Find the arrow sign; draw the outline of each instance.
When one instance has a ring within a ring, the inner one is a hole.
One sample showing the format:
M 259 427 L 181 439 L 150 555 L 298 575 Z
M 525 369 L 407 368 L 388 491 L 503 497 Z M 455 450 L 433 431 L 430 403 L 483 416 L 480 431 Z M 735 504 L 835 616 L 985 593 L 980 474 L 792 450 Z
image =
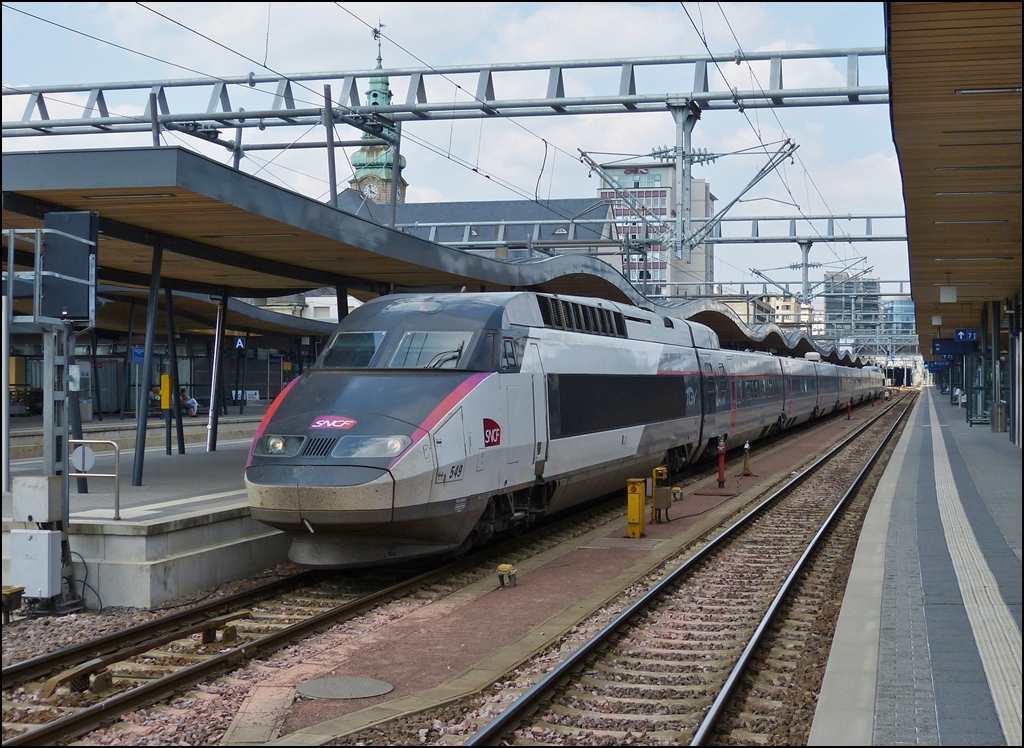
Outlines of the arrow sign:
M 955 338 L 957 341 L 972 342 L 978 341 L 978 329 L 956 329 L 955 334 Z

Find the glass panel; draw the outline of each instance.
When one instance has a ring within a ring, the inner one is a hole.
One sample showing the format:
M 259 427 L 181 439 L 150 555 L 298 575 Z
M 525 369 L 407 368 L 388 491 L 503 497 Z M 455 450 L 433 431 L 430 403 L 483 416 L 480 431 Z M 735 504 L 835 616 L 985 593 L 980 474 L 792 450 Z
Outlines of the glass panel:
M 337 334 L 330 344 L 324 355 L 322 366 L 326 368 L 367 368 L 373 356 L 379 347 L 385 335 L 385 332 L 346 332 Z
M 473 332 L 408 332 L 403 337 L 390 363 L 389 368 L 439 368 L 452 369 L 457 368 L 460 360 L 472 337 Z

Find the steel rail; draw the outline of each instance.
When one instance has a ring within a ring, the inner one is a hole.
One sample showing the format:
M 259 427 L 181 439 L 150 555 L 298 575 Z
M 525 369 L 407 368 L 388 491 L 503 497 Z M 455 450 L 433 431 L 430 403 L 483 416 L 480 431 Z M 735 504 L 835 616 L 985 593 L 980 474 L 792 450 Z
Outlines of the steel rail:
M 341 605 L 277 631 L 225 651 L 208 659 L 124 692 L 106 700 L 5 740 L 1 745 L 10 746 L 47 744 L 63 738 L 73 738 L 98 727 L 108 720 L 171 695 L 178 690 L 202 680 L 226 666 L 236 666 L 264 652 L 275 650 L 294 640 L 308 635 L 343 618 L 442 574 L 455 564 L 429 571 Z
M 348 616 L 461 568 L 468 568 L 481 563 L 488 557 L 562 529 L 605 510 L 612 501 L 606 501 L 539 527 L 530 532 L 410 578 L 234 648 L 98 703 L 3 741 L 2 746 L 34 745 L 79 736 L 115 717 L 167 697 L 180 689 L 200 681 L 228 665 L 236 666 L 264 652 L 275 650 Z M 19 669 L 21 683 L 28 679 L 24 673 L 34 673 L 36 678 L 63 664 L 82 662 L 99 644 L 108 655 L 112 649 L 121 649 L 128 643 L 121 635 L 135 631 L 137 636 L 153 632 L 153 624 L 145 623 L 131 629 L 11 666 Z M 260 592 L 266 593 L 270 587 L 290 582 L 296 587 L 310 578 L 321 575 L 322 571 L 310 571 L 249 591 L 236 594 L 175 615 L 162 618 L 152 623 L 186 622 L 201 608 L 206 614 L 230 601 L 237 603 Z M 5 668 L 3 677 L 5 689 L 12 687 Z
M 594 636 L 553 669 L 550 673 L 522 695 L 482 730 L 467 741 L 464 745 L 499 745 L 503 735 L 509 731 L 533 709 L 574 670 L 580 667 L 636 616 L 664 593 L 687 575 L 690 571 L 737 534 L 768 508 L 804 482 L 900 403 L 902 399 L 892 403 L 871 420 L 859 427 L 775 492 L 766 498 L 675 570 L 655 585 Z
M 855 495 L 913 405 L 913 400 L 903 411 L 863 468 L 812 539 L 798 560 L 752 635 L 711 707 L 705 716 L 690 745 L 695 746 L 703 745 L 720 718 L 741 678 L 745 673 L 756 650 L 776 615 L 819 543 L 845 508 L 850 499 Z
M 223 612 L 225 608 L 240 607 L 260 598 L 300 586 L 317 578 L 323 572 L 307 571 L 243 591 L 157 618 L 108 635 L 15 663 L 2 668 L 2 678 L 4 689 L 15 687 L 25 682 L 39 678 L 57 669 L 63 669 L 87 660 L 106 655 L 166 633 L 169 628 L 183 627 Z

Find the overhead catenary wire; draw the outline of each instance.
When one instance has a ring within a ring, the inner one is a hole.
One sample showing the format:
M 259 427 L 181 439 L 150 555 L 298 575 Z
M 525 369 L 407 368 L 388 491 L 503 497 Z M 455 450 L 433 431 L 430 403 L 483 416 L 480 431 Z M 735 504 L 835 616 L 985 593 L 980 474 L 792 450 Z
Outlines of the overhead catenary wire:
M 839 255 L 830 241 L 827 241 L 814 224 L 809 220 L 796 200 L 785 176 L 777 171 L 779 178 L 784 188 L 789 195 L 801 218 L 807 221 L 811 228 L 836 257 L 841 261 L 845 261 Z M 725 83 L 729 85 L 728 78 L 711 51 L 703 31 L 703 25 L 699 28 L 683 2 L 679 3 L 706 50 L 711 57 L 712 61 Z M 739 109 L 767 155 L 769 153 L 766 145 L 763 141 L 759 130 L 750 119 L 744 108 L 740 105 Z M 738 57 L 745 57 L 740 43 L 724 11 L 719 4 L 719 8 L 738 48 L 737 53 Z M 752 78 L 757 84 L 759 90 L 765 95 L 764 89 L 760 84 L 748 60 L 747 62 Z M 786 131 L 773 107 L 770 107 L 775 118 L 785 136 L 789 137 Z M 835 217 L 823 197 L 822 201 L 826 208 L 826 212 L 833 216 L 833 222 Z M 800 160 L 801 166 L 806 173 L 806 166 L 798 154 L 794 154 L 795 158 Z M 813 178 L 808 173 L 808 178 L 813 182 Z M 698 2 L 698 11 L 702 14 Z

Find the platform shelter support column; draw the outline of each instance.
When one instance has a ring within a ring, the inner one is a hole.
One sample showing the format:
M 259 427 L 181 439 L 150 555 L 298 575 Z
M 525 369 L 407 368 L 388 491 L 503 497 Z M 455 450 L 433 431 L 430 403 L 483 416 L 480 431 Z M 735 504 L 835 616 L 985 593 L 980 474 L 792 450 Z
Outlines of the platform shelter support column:
M 249 350 L 250 332 L 246 331 L 245 346 L 241 351 L 243 355 L 241 359 L 241 384 L 239 389 L 241 393 L 239 408 L 239 415 L 243 415 L 246 402 L 246 379 L 247 361 L 249 357 Z
M 209 412 L 207 431 L 207 452 L 216 451 L 218 422 L 219 422 L 220 396 L 222 348 L 222 339 L 225 331 L 228 300 L 227 292 L 224 290 L 219 301 L 213 348 L 213 358 L 211 366 L 211 378 Z
M 162 243 L 159 239 L 154 245 L 147 312 L 142 371 L 140 378 L 136 408 L 137 426 L 132 486 L 142 486 L 149 405 L 149 393 L 152 370 L 153 349 L 157 314 L 158 309 L 162 258 Z
M 178 454 L 186 454 L 179 394 L 180 387 L 178 365 L 176 353 L 176 341 L 175 324 L 173 308 L 173 292 L 168 286 L 165 290 L 165 311 L 171 384 L 171 407 L 176 426 Z
M 120 401 L 120 420 L 125 420 L 125 413 L 127 406 L 130 389 L 131 357 L 131 346 L 133 330 L 135 302 L 133 299 L 130 304 L 126 343 L 126 349 L 123 370 L 123 383 Z
M 337 314 L 338 318 L 338 322 L 340 322 L 348 315 L 348 306 L 347 301 L 348 295 L 347 288 L 339 284 L 340 285 L 336 285 L 336 292 L 338 308 Z

